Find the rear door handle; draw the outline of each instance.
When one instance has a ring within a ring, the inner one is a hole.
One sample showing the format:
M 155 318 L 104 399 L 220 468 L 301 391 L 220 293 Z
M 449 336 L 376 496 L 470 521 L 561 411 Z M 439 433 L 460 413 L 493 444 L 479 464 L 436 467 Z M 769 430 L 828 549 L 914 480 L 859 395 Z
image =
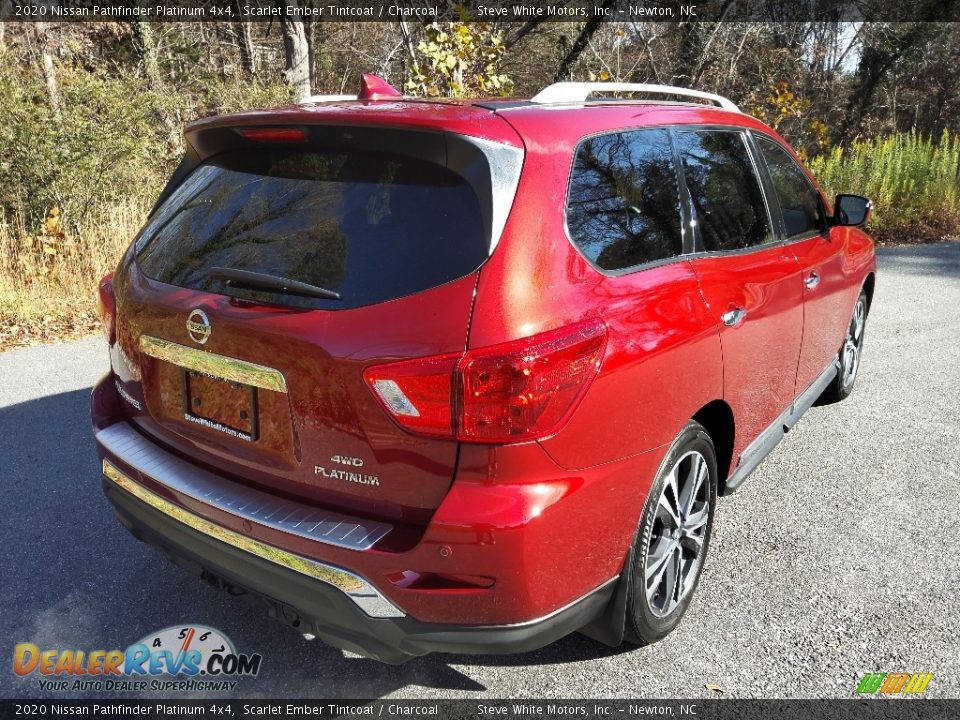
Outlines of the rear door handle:
M 735 307 L 722 315 L 721 319 L 726 326 L 731 327 L 739 327 L 743 322 L 746 317 L 747 313 L 746 309 L 739 307 Z
M 805 280 L 805 285 L 808 289 L 812 289 L 818 286 L 820 282 L 820 278 L 819 274 L 815 272 L 811 272 L 811 273 Z

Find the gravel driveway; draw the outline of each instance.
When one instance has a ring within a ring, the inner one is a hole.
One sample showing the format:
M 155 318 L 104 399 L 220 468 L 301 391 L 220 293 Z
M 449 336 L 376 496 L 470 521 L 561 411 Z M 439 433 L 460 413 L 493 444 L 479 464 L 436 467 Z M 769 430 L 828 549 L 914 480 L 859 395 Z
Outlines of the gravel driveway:
M 35 677 L 21 680 L 9 668 L 14 644 L 29 641 L 46 648 L 120 649 L 155 630 L 179 623 L 200 623 L 224 630 L 242 652 L 261 652 L 265 659 L 259 677 L 241 682 L 236 694 L 264 697 L 694 697 L 711 695 L 705 684 L 719 685 L 731 697 L 850 697 L 864 671 L 933 672 L 927 697 L 960 697 L 960 502 L 960 242 L 937 245 L 881 250 L 877 288 L 857 389 L 846 403 L 812 409 L 736 495 L 720 502 L 710 555 L 697 597 L 678 631 L 656 646 L 628 651 L 610 650 L 577 634 L 535 653 L 505 657 L 429 656 L 392 668 L 311 642 L 246 603 L 215 591 L 128 536 L 115 521 L 100 490 L 99 469 L 88 424 L 87 401 L 90 386 L 106 369 L 106 354 L 99 338 L 11 351 L 0 355 L 0 468 L 4 514 L 0 560 L 0 634 L 6 659 L 0 672 L 0 697 L 42 696 Z

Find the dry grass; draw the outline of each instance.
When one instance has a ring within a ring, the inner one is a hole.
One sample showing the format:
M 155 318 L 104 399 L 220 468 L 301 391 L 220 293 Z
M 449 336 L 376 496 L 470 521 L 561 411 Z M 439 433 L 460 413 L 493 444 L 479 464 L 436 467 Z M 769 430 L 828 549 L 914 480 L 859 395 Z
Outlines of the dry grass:
M 100 325 L 97 315 L 97 282 L 104 275 L 114 269 L 122 253 L 141 226 L 149 208 L 146 202 L 130 200 L 90 214 L 83 228 L 71 233 L 63 228 L 55 211 L 38 227 L 28 227 L 18 218 L 0 217 L 0 349 L 77 337 L 96 331 Z

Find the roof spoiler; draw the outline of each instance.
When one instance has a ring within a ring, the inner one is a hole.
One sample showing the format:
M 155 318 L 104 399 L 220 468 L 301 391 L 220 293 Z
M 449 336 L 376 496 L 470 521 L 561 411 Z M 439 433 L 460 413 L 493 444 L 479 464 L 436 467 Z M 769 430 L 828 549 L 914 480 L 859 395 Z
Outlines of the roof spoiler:
M 344 95 L 340 94 L 326 95 L 313 95 L 303 100 L 298 104 L 307 104 L 327 102 L 337 102 L 357 100 L 385 100 L 403 98 L 403 94 L 384 79 L 374 74 L 362 74 L 360 90 L 357 95 Z

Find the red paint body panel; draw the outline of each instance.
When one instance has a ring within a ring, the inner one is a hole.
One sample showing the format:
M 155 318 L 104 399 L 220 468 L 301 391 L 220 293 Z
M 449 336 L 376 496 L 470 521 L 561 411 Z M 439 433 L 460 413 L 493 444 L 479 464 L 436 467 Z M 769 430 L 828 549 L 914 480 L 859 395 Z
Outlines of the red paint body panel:
M 838 352 L 864 277 L 876 269 L 872 243 L 861 231 L 847 227 L 832 227 L 827 237 L 819 236 L 789 244 L 786 249 L 799 261 L 805 280 L 815 272 L 820 282 L 814 287 L 804 287 L 804 320 L 803 343 L 798 365 L 796 394 L 803 392 Z
M 736 419 L 734 453 L 735 458 L 794 401 L 796 361 L 800 351 L 803 326 L 802 284 L 799 265 L 779 244 L 768 248 L 737 254 L 700 257 L 692 261 L 704 299 L 720 330 L 724 375 L 723 397 L 730 406 Z M 728 327 L 721 320 L 724 314 L 739 308 L 747 312 L 740 326 Z
M 456 442 L 411 436 L 386 417 L 363 381 L 362 370 L 369 365 L 401 358 L 463 351 L 476 279 L 476 273 L 409 298 L 343 311 L 303 310 L 237 303 L 225 296 L 177 288 L 150 280 L 133 265 L 128 270 L 119 317 L 119 341 L 115 358 L 130 357 L 132 362 L 113 362 L 126 391 L 144 402 L 144 411 L 131 416 L 133 423 L 168 447 L 217 468 L 238 479 L 348 511 L 362 511 L 370 516 L 423 524 L 444 497 L 454 474 L 457 451 Z M 184 420 L 181 381 L 180 371 L 172 364 L 141 354 L 137 345 L 142 334 L 190 345 L 184 320 L 194 307 L 205 311 L 215 329 L 203 349 L 282 371 L 288 386 L 288 394 L 259 390 L 261 437 L 255 444 Z M 329 459 L 335 455 L 364 457 L 364 473 L 378 475 L 378 486 L 351 483 L 316 475 L 315 465 L 333 469 Z M 137 368 L 136 376 L 125 367 Z
M 151 281 L 130 264 L 117 285 L 117 343 L 111 347 L 112 374 L 96 388 L 91 402 L 95 428 L 125 419 L 173 453 L 231 478 L 324 507 L 395 522 L 407 543 L 358 552 L 310 541 L 255 524 L 251 527 L 213 506 L 171 493 L 117 458 L 110 459 L 155 492 L 209 520 L 277 547 L 347 568 L 368 580 L 409 616 L 427 622 L 472 625 L 519 623 L 550 614 L 620 574 L 651 485 L 670 444 L 687 421 L 710 402 L 723 401 L 734 411 L 736 457 L 803 391 L 837 353 L 857 295 L 875 265 L 872 242 L 857 229 L 836 227 L 825 237 L 722 255 L 694 255 L 615 277 L 594 269 L 571 244 L 563 216 L 574 151 L 583 137 L 616 129 L 658 125 L 724 125 L 773 132 L 751 117 L 706 107 L 626 104 L 518 107 L 497 111 L 474 104 L 388 100 L 301 106 L 211 118 L 191 125 L 187 138 L 218 127 L 328 124 L 387 127 L 463 134 L 524 149 L 523 167 L 510 213 L 496 249 L 479 270 L 451 283 L 392 301 L 345 311 L 296 310 L 254 305 Z M 596 377 L 566 424 L 552 436 L 525 443 L 485 445 L 419 436 L 401 429 L 366 386 L 361 373 L 371 365 L 498 345 L 588 319 L 602 319 L 607 327 L 606 350 Z M 178 406 L 179 372 L 139 353 L 138 340 L 144 333 L 190 346 L 184 321 L 194 307 L 206 311 L 215 330 L 203 350 L 277 368 L 287 380 L 288 394 L 262 392 L 262 440 L 252 444 L 185 421 Z M 349 488 L 315 475 L 313 468 L 336 453 L 367 458 L 381 485 Z M 417 589 L 398 587 L 390 578 L 402 572 L 481 575 L 494 581 L 485 589 Z M 721 316 L 735 306 L 748 311 L 740 327 L 725 327 Z M 815 270 L 822 279 L 816 290 L 805 290 L 804 279 Z M 116 393 L 115 382 L 144 409 L 138 411 Z
M 613 467 L 602 467 L 571 474 L 555 464 L 536 442 L 495 448 L 464 444 L 457 478 L 414 548 L 404 552 L 388 552 L 376 549 L 361 553 L 299 538 L 258 524 L 245 524 L 236 517 L 152 482 L 119 459 L 105 455 L 146 487 L 198 515 L 234 531 L 290 551 L 347 568 L 362 575 L 413 618 L 427 622 L 472 625 L 508 624 L 542 617 L 619 574 L 634 528 L 628 523 L 607 523 L 611 495 L 618 497 L 635 524 L 650 483 L 656 472 L 664 453 L 643 453 Z M 435 573 L 466 573 L 495 579 L 491 589 L 417 590 L 397 587 L 388 577 L 404 570 Z M 108 377 L 96 387 L 92 405 L 96 428 L 116 421 L 115 410 L 120 403 Z
M 460 134 L 513 145 L 522 145 L 522 141 L 508 123 L 500 116 L 492 111 L 475 106 L 455 103 L 396 101 L 379 101 L 332 103 L 314 105 L 302 105 L 221 115 L 193 122 L 186 129 L 187 139 L 205 130 L 224 127 L 291 125 L 338 125 L 364 127 L 381 127 Z

